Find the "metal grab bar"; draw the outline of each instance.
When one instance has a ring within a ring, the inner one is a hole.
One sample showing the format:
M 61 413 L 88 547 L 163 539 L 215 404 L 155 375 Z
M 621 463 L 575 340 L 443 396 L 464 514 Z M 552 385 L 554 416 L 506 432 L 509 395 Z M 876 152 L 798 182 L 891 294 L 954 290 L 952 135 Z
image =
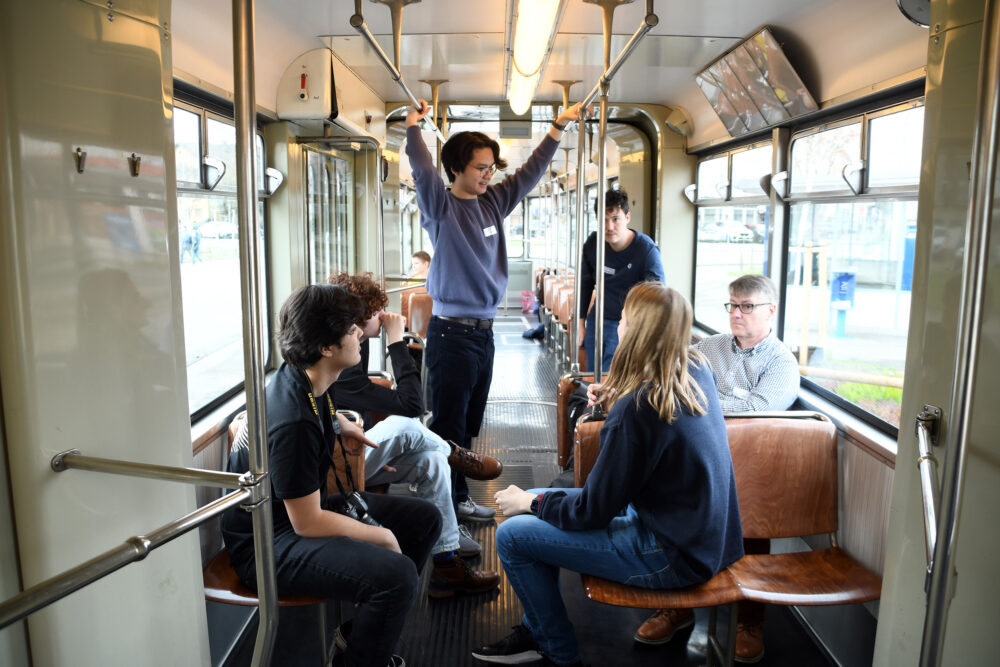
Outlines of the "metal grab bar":
M 420 108 L 419 101 L 405 83 L 400 72 L 375 39 L 363 17 L 360 13 L 356 13 L 350 17 L 350 24 L 358 33 L 362 35 L 374 50 L 389 72 L 391 76 L 399 85 L 415 108 Z M 436 124 L 427 122 L 431 129 L 442 143 L 446 141 L 444 134 Z
M 919 470 L 923 510 L 926 549 L 928 568 L 932 566 L 934 551 L 937 539 L 937 520 L 940 503 L 940 492 L 937 474 L 937 459 L 932 455 L 931 445 L 937 442 L 941 413 L 940 408 L 925 405 L 915 422 L 915 430 L 918 440 L 918 454 L 917 465 Z
M 75 469 L 173 481 L 232 489 L 241 489 L 253 480 L 240 474 L 190 468 L 159 465 L 93 457 L 82 455 L 80 450 L 73 449 L 56 454 L 52 459 L 50 465 L 55 472 L 62 472 L 69 469 Z
M 121 545 L 58 575 L 39 583 L 0 605 L 0 629 L 4 628 L 135 561 L 142 560 L 151 551 L 186 533 L 219 514 L 250 499 L 251 489 L 239 489 L 145 535 L 134 536 L 128 539 Z
M 582 101 L 582 108 L 587 107 L 600 93 L 602 85 L 608 85 L 615 75 L 644 36 L 654 27 L 658 24 L 658 16 L 651 12 L 644 17 L 643 21 L 614 61 L 607 68 L 588 95 Z

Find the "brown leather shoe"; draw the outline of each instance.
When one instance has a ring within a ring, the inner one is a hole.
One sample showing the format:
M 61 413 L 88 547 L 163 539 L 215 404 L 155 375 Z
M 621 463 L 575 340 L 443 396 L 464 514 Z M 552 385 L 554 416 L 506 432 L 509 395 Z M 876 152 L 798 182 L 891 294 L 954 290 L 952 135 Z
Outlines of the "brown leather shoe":
M 428 595 L 433 598 L 441 598 L 450 597 L 458 593 L 476 594 L 491 591 L 498 586 L 500 578 L 496 571 L 475 570 L 468 566 L 457 554 L 447 560 L 433 559 L 433 568 L 428 587 Z
M 641 643 L 652 645 L 659 645 L 669 642 L 678 631 L 695 623 L 694 611 L 690 609 L 659 609 L 643 623 L 634 635 L 634 640 Z
M 741 623 L 737 625 L 737 632 L 735 646 L 735 661 L 742 663 L 754 663 L 758 662 L 763 658 L 764 652 L 764 647 L 761 627 L 758 625 L 746 625 Z
M 503 469 L 502 463 L 493 457 L 479 454 L 471 450 L 459 446 L 452 442 L 448 441 L 452 448 L 452 451 L 448 458 L 449 465 L 456 471 L 464 473 L 466 477 L 476 480 L 491 480 L 497 478 L 501 473 Z

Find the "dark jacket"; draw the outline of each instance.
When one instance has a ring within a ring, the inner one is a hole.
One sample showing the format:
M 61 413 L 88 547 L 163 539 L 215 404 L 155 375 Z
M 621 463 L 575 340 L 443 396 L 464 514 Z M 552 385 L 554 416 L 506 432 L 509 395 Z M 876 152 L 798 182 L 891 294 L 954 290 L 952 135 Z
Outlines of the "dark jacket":
M 367 373 L 369 358 L 369 339 L 361 343 L 361 360 L 359 364 L 343 371 L 329 391 L 339 409 L 355 410 L 362 415 L 365 431 L 372 427 L 372 413 L 376 412 L 407 417 L 420 417 L 424 409 L 419 371 L 410 355 L 405 341 L 390 344 L 388 348 L 396 384 L 395 390 L 370 382 Z

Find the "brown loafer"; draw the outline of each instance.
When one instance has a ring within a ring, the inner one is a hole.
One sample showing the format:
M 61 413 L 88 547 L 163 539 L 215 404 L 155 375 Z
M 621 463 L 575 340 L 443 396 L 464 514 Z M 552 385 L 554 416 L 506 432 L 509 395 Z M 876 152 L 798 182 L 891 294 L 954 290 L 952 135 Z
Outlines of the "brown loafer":
M 452 448 L 452 451 L 448 458 L 449 465 L 455 470 L 463 473 L 466 477 L 476 480 L 491 480 L 496 478 L 502 473 L 503 467 L 502 463 L 493 457 L 479 454 L 471 450 L 459 446 L 452 442 L 448 441 Z
M 659 645 L 669 642 L 678 631 L 695 624 L 695 616 L 692 609 L 659 609 L 643 623 L 634 635 L 634 640 L 641 643 L 652 645 Z
M 758 625 L 745 625 L 741 623 L 737 625 L 737 630 L 735 646 L 735 661 L 742 663 L 754 663 L 758 662 L 763 658 L 764 652 L 764 647 L 761 627 Z
M 443 598 L 453 596 L 457 593 L 475 594 L 492 591 L 498 586 L 500 578 L 497 572 L 484 570 L 474 570 L 460 557 L 456 554 L 451 558 L 444 560 L 433 559 L 433 567 L 428 586 L 428 595 L 432 598 Z

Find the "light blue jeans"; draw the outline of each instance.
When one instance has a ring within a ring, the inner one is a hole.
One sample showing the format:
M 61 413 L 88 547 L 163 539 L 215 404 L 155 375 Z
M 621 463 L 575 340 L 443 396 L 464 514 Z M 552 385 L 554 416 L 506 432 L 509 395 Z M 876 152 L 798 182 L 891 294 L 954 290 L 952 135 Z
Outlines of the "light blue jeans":
M 578 645 L 559 590 L 559 568 L 592 575 L 644 588 L 675 588 L 687 585 L 674 572 L 670 562 L 651 531 L 643 525 L 631 504 L 623 516 L 616 516 L 606 528 L 582 531 L 561 530 L 533 515 L 520 515 L 504 520 L 498 527 L 496 537 L 498 554 L 508 578 L 524 609 L 523 624 L 531 631 L 541 650 L 550 660 L 558 664 L 571 664 L 579 659 Z M 580 493 L 581 489 L 556 489 L 572 495 Z M 530 493 L 542 493 L 547 489 L 535 489 Z
M 437 507 L 442 517 L 441 534 L 432 549 L 432 554 L 457 550 L 459 546 L 458 525 L 452 498 L 451 481 L 451 470 L 447 460 L 452 447 L 415 418 L 391 416 L 372 427 L 365 435 L 380 446 L 376 449 L 368 447 L 365 454 L 366 485 L 370 486 L 388 483 L 402 483 L 409 484 L 415 495 L 432 503 Z M 396 472 L 388 472 L 382 468 L 387 465 L 396 468 Z

